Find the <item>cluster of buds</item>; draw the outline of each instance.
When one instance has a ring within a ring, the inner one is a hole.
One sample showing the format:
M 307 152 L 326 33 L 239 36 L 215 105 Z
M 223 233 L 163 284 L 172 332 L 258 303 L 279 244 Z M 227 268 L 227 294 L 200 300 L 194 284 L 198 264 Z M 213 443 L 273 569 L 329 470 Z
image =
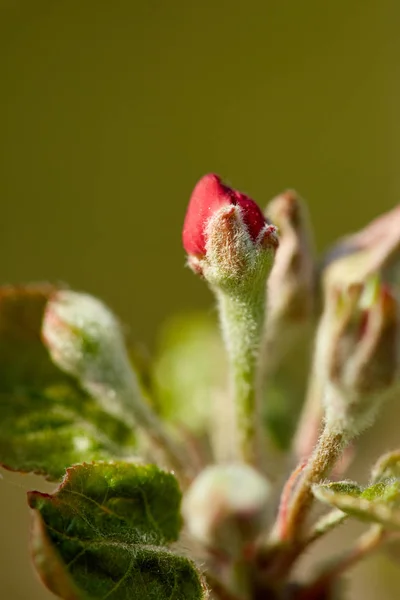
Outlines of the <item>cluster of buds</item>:
M 359 234 L 347 238 L 330 254 L 321 269 L 323 294 L 322 311 L 316 331 L 314 354 L 314 371 L 321 387 L 320 406 L 312 405 L 313 414 L 307 416 L 315 431 L 309 438 L 316 440 L 323 411 L 324 429 L 307 460 L 300 462 L 285 486 L 275 522 L 273 511 L 275 502 L 266 464 L 261 403 L 269 401 L 261 386 L 269 381 L 260 375 L 263 371 L 270 375 L 298 334 L 318 317 L 317 278 L 306 208 L 296 192 L 288 191 L 271 200 L 264 214 L 255 202 L 247 196 L 226 186 L 217 175 L 209 174 L 200 179 L 192 194 L 183 227 L 183 242 L 190 268 L 206 280 L 218 301 L 221 323 L 228 353 L 235 412 L 235 424 L 237 447 L 227 464 L 186 465 L 187 457 L 143 396 L 139 382 L 131 367 L 119 322 L 105 305 L 88 295 L 64 290 L 54 292 L 45 311 L 42 332 L 43 340 L 54 363 L 71 376 L 108 412 L 131 422 L 148 439 L 149 451 L 161 452 L 165 462 L 179 477 L 184 490 L 182 511 L 188 533 L 203 550 L 206 560 L 217 558 L 224 585 L 246 600 L 266 596 L 278 587 L 267 579 L 276 575 L 279 587 L 283 571 L 288 570 L 303 542 L 303 531 L 313 498 L 312 489 L 327 477 L 350 442 L 372 423 L 382 402 L 398 386 L 400 357 L 398 303 L 392 282 L 388 281 L 398 246 L 395 228 L 391 225 L 388 237 L 381 233 L 388 223 L 388 217 L 379 220 Z M 274 559 L 274 546 L 264 547 L 269 525 L 272 540 L 282 544 Z M 250 580 L 264 559 L 270 574 L 258 573 L 255 581 Z M 228 427 L 226 414 L 220 428 Z M 215 449 L 211 448 L 211 459 L 215 458 Z M 297 589 L 289 584 L 285 591 Z
M 295 192 L 287 191 L 270 202 L 266 210 L 267 218 L 250 198 L 224 185 L 218 176 L 210 174 L 199 180 L 192 194 L 183 228 L 183 244 L 188 256 L 188 263 L 192 270 L 202 275 L 217 294 L 226 342 L 234 363 L 238 354 L 243 365 L 246 350 L 254 355 L 263 347 L 266 351 L 262 359 L 271 369 L 287 346 L 292 344 L 300 324 L 309 326 L 316 314 L 317 300 L 316 272 L 305 207 Z M 394 388 L 398 373 L 398 317 L 397 300 L 390 286 L 379 279 L 387 263 L 392 262 L 398 245 L 395 229 L 391 224 L 388 237 L 381 230 L 387 228 L 389 216 L 380 218 L 358 235 L 347 237 L 328 257 L 323 271 L 324 289 L 323 310 L 316 336 L 315 369 L 321 382 L 325 409 L 325 419 L 355 436 L 372 421 L 381 400 Z M 269 295 L 258 293 L 268 308 L 267 314 L 259 310 L 252 323 L 248 316 L 255 301 L 254 289 L 260 290 L 267 280 Z M 256 330 L 259 337 L 246 346 L 241 354 L 243 331 L 237 324 L 242 318 L 246 328 Z M 247 311 L 226 309 L 226 296 L 238 299 L 237 306 L 247 305 Z M 316 417 L 314 421 L 318 426 L 318 406 L 313 406 Z M 260 331 L 266 325 L 263 344 Z M 281 237 L 278 250 L 278 227 Z
M 105 305 L 88 295 L 59 290 L 50 298 L 44 316 L 42 336 L 53 362 L 76 381 L 105 410 L 129 422 L 145 436 L 151 457 L 161 453 L 165 464 L 174 471 L 183 487 L 182 511 L 187 531 L 202 557 L 211 564 L 210 575 L 216 598 L 250 600 L 257 598 L 308 600 L 333 597 L 330 577 L 326 577 L 309 586 L 293 582 L 291 569 L 298 556 L 310 543 L 344 520 L 344 509 L 331 514 L 305 532 L 315 489 L 328 477 L 356 436 L 372 423 L 383 400 L 396 390 L 399 382 L 400 348 L 399 306 L 393 282 L 389 280 L 399 247 L 397 229 L 398 209 L 380 219 L 360 233 L 347 238 L 330 253 L 320 269 L 323 297 L 319 316 L 318 277 L 304 203 L 295 192 L 287 191 L 271 200 L 264 214 L 252 199 L 222 183 L 218 175 L 207 174 L 195 185 L 184 222 L 183 241 L 189 267 L 206 281 L 217 298 L 221 324 L 229 359 L 233 402 L 227 395 L 223 404 L 235 408 L 234 435 L 226 435 L 235 451 L 224 453 L 224 464 L 220 464 L 212 439 L 204 452 L 200 433 L 190 432 L 184 439 L 191 443 L 190 453 L 179 435 L 165 427 L 132 369 L 118 321 Z M 272 373 L 305 325 L 315 335 L 313 376 L 318 385 L 317 403 L 306 403 L 305 418 L 308 424 L 304 438 L 312 441 L 313 449 L 305 453 L 285 485 L 279 503 L 273 493 L 268 458 L 273 442 L 268 446 L 263 402 L 267 402 Z M 377 485 L 399 475 L 398 453 L 378 465 Z M 347 497 L 359 493 L 358 507 L 365 517 L 365 499 L 358 486 L 341 481 L 338 490 Z M 382 539 L 382 526 L 394 522 L 398 528 L 399 518 L 383 519 L 380 511 L 379 532 L 360 544 L 361 551 Z M 220 411 L 215 428 L 230 429 L 230 419 Z M 397 481 L 389 490 L 398 503 L 400 486 Z M 377 518 L 381 506 L 373 507 L 369 498 L 370 517 Z M 358 556 L 354 551 L 348 563 Z

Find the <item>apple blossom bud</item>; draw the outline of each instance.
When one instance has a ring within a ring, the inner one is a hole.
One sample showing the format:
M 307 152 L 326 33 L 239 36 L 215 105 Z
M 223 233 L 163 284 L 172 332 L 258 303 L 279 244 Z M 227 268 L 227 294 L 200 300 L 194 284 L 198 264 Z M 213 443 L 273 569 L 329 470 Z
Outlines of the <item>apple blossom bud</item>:
M 280 236 L 280 243 L 268 282 L 269 292 L 268 327 L 279 329 L 278 335 L 282 336 L 282 327 L 291 331 L 298 325 L 309 321 L 314 309 L 315 275 L 315 268 L 310 228 L 305 204 L 295 191 L 289 189 L 272 200 L 266 208 L 266 215 L 279 228 Z
M 272 266 L 278 242 L 276 227 L 267 222 L 258 206 L 248 197 L 225 186 L 217 175 L 209 174 L 200 179 L 192 194 L 183 226 L 183 244 L 188 256 L 188 263 L 192 270 L 203 276 L 218 299 L 221 326 L 226 348 L 229 356 L 232 394 L 236 412 L 236 430 L 238 434 L 238 448 L 243 462 L 256 465 L 260 455 L 259 428 L 257 424 L 258 401 L 256 394 L 258 363 L 265 318 L 266 296 L 266 281 Z
M 328 287 L 326 295 L 325 308 L 317 336 L 316 355 L 317 366 L 329 388 L 325 398 L 326 421 L 338 429 L 346 430 L 353 435 L 357 435 L 373 421 L 382 399 L 392 391 L 398 374 L 399 356 L 399 323 L 397 302 L 388 286 L 380 283 L 375 276 L 363 284 L 353 284 L 341 287 L 336 286 Z
M 207 174 L 199 181 L 192 194 L 184 222 L 183 233 L 183 245 L 188 255 L 188 265 L 196 272 L 202 274 L 212 286 L 223 288 L 248 286 L 254 278 L 265 277 L 272 265 L 273 256 L 278 245 L 277 230 L 264 217 L 259 207 L 248 197 L 224 185 L 216 174 Z
M 315 264 L 311 232 L 306 205 L 294 190 L 287 190 L 276 197 L 266 206 L 265 214 L 279 228 L 279 244 L 272 269 L 267 282 L 268 298 L 267 316 L 262 348 L 260 381 L 264 392 L 264 400 L 262 404 L 264 421 L 274 443 L 280 449 L 287 449 L 293 436 L 298 414 L 304 398 L 312 350 L 311 341 L 314 335 L 315 325 L 314 313 L 315 287 Z M 281 468 L 277 457 L 272 463 L 279 472 Z
M 259 534 L 264 521 L 268 515 L 268 501 L 270 497 L 270 483 L 252 467 L 242 464 L 216 465 L 207 467 L 194 481 L 184 497 L 182 509 L 189 531 L 193 537 L 208 547 L 224 549 L 231 555 L 236 556 L 240 553 L 244 543 L 253 539 Z

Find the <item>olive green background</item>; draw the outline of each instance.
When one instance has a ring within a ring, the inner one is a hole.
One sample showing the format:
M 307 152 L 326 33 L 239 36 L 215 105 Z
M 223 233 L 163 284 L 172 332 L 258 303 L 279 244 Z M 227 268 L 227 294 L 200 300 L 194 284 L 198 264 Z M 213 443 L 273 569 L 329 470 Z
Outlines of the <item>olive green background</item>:
M 254 197 L 261 205 L 285 187 L 294 187 L 309 201 L 319 249 L 343 232 L 354 230 L 398 201 L 400 192 L 400 84 L 399 51 L 400 3 L 395 0 L 196 0 L 0 0 L 0 253 L 2 281 L 60 280 L 104 298 L 131 328 L 132 336 L 152 347 L 159 324 L 174 311 L 210 306 L 211 298 L 204 285 L 185 268 L 180 233 L 188 197 L 195 182 L 205 172 L 216 171 L 230 183 Z M 6 473 L 0 483 L 0 597 L 12 600 L 38 600 L 50 597 L 36 581 L 30 568 L 27 546 L 28 519 L 24 490 L 39 482 Z M 350 595 L 367 599 L 400 597 L 400 573 L 381 559 L 356 572 Z M 389 430 L 382 419 L 378 443 L 383 450 L 396 445 L 396 426 Z

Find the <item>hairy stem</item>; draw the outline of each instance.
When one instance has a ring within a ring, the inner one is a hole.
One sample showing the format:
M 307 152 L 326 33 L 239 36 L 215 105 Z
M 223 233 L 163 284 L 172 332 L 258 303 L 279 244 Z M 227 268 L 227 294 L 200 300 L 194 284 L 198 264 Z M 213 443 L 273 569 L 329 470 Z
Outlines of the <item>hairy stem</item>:
M 282 511 L 278 517 L 279 529 L 279 538 L 286 540 L 297 540 L 302 537 L 304 523 L 313 500 L 312 488 L 313 484 L 318 483 L 328 475 L 341 455 L 347 443 L 347 438 L 343 432 L 332 432 L 329 426 L 325 426 L 314 450 L 301 474 L 295 487 L 291 498 L 287 507 L 285 507 L 284 518 L 281 518 Z
M 241 459 L 251 465 L 257 465 L 259 449 L 257 437 L 256 414 L 258 408 L 257 379 L 257 373 L 259 362 L 259 353 L 264 323 L 265 307 L 265 286 L 261 287 L 257 286 L 252 295 L 241 294 L 236 296 L 226 294 L 218 290 L 217 294 L 219 302 L 221 324 L 230 362 L 231 378 L 236 415 L 236 425 L 239 438 L 239 451 Z

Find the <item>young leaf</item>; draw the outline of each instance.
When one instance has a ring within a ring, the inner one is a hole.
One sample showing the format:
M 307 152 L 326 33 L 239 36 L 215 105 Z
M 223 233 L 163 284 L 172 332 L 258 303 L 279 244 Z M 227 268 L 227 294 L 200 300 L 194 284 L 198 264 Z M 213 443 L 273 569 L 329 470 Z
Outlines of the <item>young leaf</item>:
M 134 437 L 131 430 L 123 421 L 105 411 L 94 398 L 81 388 L 77 380 L 58 369 L 52 362 L 40 336 L 44 310 L 49 298 L 55 291 L 55 287 L 50 285 L 33 285 L 24 287 L 0 287 L 0 464 L 12 470 L 41 473 L 54 480 L 61 477 L 67 466 L 81 461 L 132 456 L 134 449 Z
M 315 495 L 322 487 L 326 494 L 339 495 L 347 495 L 355 497 L 360 497 L 363 491 L 363 488 L 355 482 L 348 480 L 336 482 L 319 485 L 314 487 Z
M 178 539 L 181 526 L 180 508 L 181 494 L 175 477 L 151 465 L 135 465 L 121 462 L 84 464 L 69 468 L 63 481 L 55 493 L 51 495 L 34 492 L 28 494 L 29 505 L 33 510 L 32 546 L 34 563 L 43 581 L 52 592 L 66 600 L 106 600 L 199 600 L 205 597 L 202 584 L 193 564 L 185 558 L 174 554 L 164 546 Z
M 317 499 L 332 506 L 341 510 L 347 514 L 363 521 L 378 523 L 389 529 L 400 529 L 400 480 L 388 479 L 372 485 L 363 490 L 360 486 L 351 482 L 342 482 L 317 485 L 313 486 L 313 492 Z

